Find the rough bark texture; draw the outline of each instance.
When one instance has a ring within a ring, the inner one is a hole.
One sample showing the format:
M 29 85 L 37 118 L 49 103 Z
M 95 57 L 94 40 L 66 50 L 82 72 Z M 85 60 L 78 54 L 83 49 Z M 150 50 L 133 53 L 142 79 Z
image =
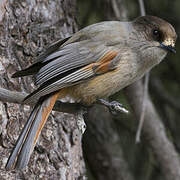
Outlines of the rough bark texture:
M 29 93 L 35 88 L 31 77 L 12 79 L 11 76 L 15 71 L 26 67 L 32 63 L 39 52 L 42 52 L 45 45 L 49 44 L 53 41 L 71 35 L 76 29 L 75 16 L 76 0 L 67 0 L 61 1 L 57 0 L 51 1 L 43 1 L 27 0 L 17 1 L 13 0 L 9 1 L 5 0 L 1 0 L 0 3 L 0 80 L 0 86 L 9 90 Z M 81 146 L 81 134 L 77 128 L 76 119 L 74 115 L 53 112 L 45 126 L 35 149 L 31 157 L 28 167 L 22 171 L 7 171 L 4 169 L 7 159 L 28 116 L 31 108 L 28 106 L 10 103 L 0 102 L 0 179 L 62 179 L 60 180 L 84 179 L 84 174 L 85 170 L 84 165 Z

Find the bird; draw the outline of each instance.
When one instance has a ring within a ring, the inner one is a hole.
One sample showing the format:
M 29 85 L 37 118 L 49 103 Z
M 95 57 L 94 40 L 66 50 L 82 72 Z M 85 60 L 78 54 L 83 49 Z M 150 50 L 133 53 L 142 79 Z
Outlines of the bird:
M 28 67 L 15 73 L 12 77 L 21 77 L 29 75 L 34 75 L 35 84 L 39 87 L 24 99 L 24 103 L 29 103 L 37 101 L 25 125 L 7 162 L 6 167 L 7 170 L 17 169 L 22 169 L 27 166 L 32 152 L 35 146 L 42 129 L 45 124 L 50 113 L 56 101 L 61 100 L 67 102 L 77 102 L 87 106 L 90 106 L 99 101 L 103 103 L 103 98 L 107 97 L 119 91 L 127 86 L 143 77 L 145 73 L 161 62 L 169 52 L 176 53 L 175 44 L 177 37 L 175 30 L 171 24 L 161 18 L 154 16 L 147 15 L 138 17 L 131 21 L 105 21 L 90 25 L 80 30 L 69 37 L 59 40 L 47 47 L 46 51 L 38 56 L 35 63 Z

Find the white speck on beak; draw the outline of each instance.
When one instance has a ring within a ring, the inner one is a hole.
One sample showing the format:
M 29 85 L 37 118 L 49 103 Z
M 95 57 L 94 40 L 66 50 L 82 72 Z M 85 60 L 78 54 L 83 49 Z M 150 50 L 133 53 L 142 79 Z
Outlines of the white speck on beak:
M 167 39 L 162 43 L 166 46 L 170 46 L 174 47 L 175 45 L 175 41 L 173 39 L 169 38 Z

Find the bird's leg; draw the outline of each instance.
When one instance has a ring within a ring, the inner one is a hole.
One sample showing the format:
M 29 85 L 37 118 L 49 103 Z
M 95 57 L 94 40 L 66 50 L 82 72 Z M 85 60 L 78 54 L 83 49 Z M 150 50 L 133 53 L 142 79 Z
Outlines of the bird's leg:
M 116 114 L 119 113 L 119 112 L 128 114 L 129 112 L 125 107 L 124 109 L 123 105 L 116 101 L 114 101 L 110 102 L 103 99 L 99 99 L 98 98 L 97 103 L 105 106 L 109 108 L 109 109 L 112 114 Z

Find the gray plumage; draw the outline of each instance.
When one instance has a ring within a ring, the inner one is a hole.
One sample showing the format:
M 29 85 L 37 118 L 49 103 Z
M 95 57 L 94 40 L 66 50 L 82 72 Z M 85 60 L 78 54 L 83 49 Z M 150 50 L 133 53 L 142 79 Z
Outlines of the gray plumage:
M 87 27 L 81 30 L 70 37 L 56 42 L 49 46 L 47 50 L 37 58 L 37 62 L 28 68 L 19 72 L 15 73 L 13 77 L 18 77 L 28 75 L 35 75 L 35 83 L 40 87 L 24 99 L 28 102 L 34 101 L 34 99 L 38 100 L 24 128 L 8 161 L 6 168 L 11 169 L 15 168 L 20 169 L 24 168 L 27 164 L 38 137 L 52 109 L 57 98 L 65 99 L 67 98 L 89 105 L 95 103 L 97 99 L 109 96 L 139 79 L 148 71 L 160 62 L 166 55 L 168 51 L 175 52 L 174 46 L 177 36 L 173 27 L 167 22 L 159 18 L 151 16 L 142 16 L 130 22 L 124 22 L 114 21 L 98 23 Z

